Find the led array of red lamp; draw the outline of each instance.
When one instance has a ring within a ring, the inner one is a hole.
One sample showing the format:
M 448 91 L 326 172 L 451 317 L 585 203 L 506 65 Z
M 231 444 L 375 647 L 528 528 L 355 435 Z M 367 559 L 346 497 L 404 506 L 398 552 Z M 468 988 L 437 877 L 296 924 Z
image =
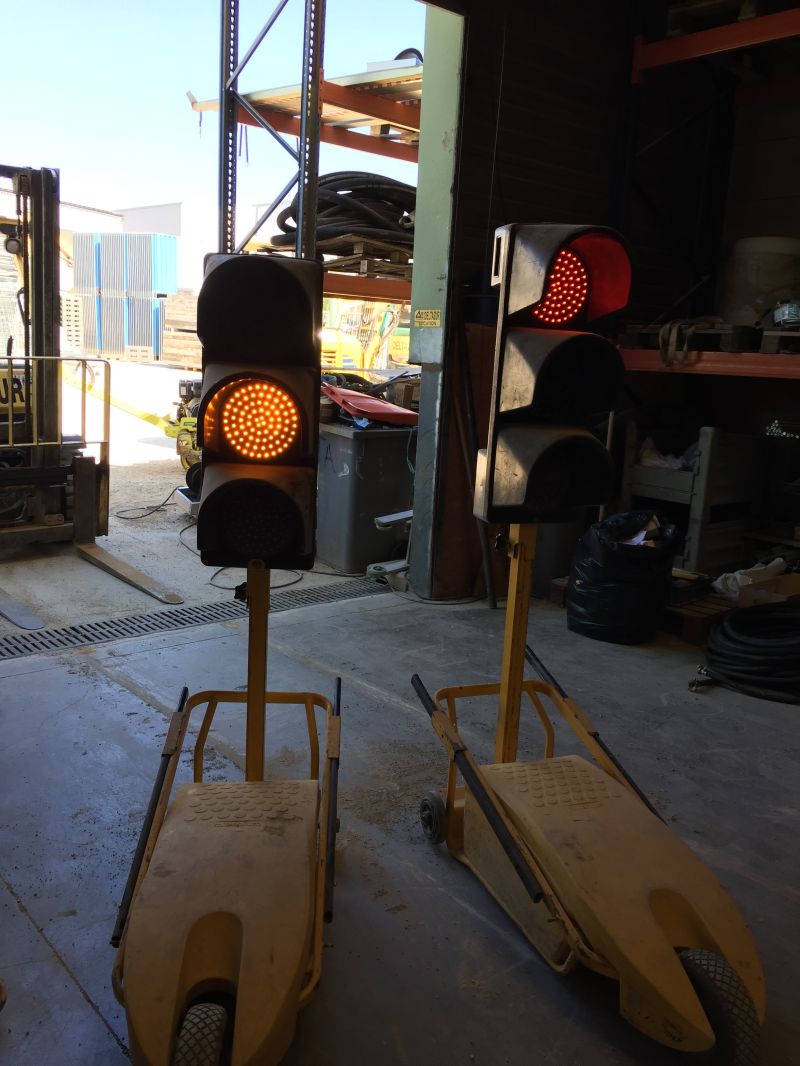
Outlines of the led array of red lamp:
M 573 319 L 584 306 L 588 293 L 588 272 L 582 260 L 573 252 L 568 249 L 562 249 L 558 254 L 548 275 L 546 291 L 542 300 L 532 308 L 532 315 L 547 325 L 561 325 Z

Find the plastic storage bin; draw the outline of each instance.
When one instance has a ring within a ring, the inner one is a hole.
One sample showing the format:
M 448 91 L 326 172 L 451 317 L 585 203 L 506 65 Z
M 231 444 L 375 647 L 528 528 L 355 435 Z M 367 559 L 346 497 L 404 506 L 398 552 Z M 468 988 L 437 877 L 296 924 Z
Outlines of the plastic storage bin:
M 364 573 L 369 564 L 389 559 L 395 542 L 391 532 L 378 530 L 373 522 L 376 517 L 410 509 L 413 484 L 412 466 L 415 454 L 416 428 L 358 427 L 332 423 L 320 425 L 317 513 L 317 559 L 336 570 L 351 573 Z

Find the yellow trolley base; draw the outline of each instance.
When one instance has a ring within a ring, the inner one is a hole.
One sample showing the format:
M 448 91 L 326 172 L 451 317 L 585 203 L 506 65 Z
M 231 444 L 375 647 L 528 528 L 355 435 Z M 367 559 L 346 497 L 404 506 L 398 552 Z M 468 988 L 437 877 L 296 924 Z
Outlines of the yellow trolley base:
M 231 1064 L 278 1064 L 292 1041 L 302 983 L 310 967 L 317 843 L 318 789 L 316 780 L 189 784 L 177 791 L 160 833 L 148 871 L 130 914 L 125 961 L 125 1003 L 133 1062 L 150 1066 L 171 1066 L 175 1036 L 185 1004 L 207 991 L 225 992 L 236 1001 Z
M 751 996 L 761 1022 L 765 1011 L 764 979 L 752 938 L 734 903 L 707 866 L 626 788 L 583 757 L 569 755 L 536 761 L 483 765 L 482 775 L 541 868 L 552 891 L 576 927 L 588 952 L 573 944 L 544 901 L 535 905 L 525 891 L 468 789 L 465 796 L 462 852 L 458 855 L 480 878 L 533 944 L 556 969 L 564 969 L 585 954 L 582 961 L 620 981 L 620 1012 L 638 1029 L 662 1044 L 689 1052 L 708 1050 L 714 1043 L 714 1035 L 676 951 L 696 947 L 721 954 L 738 973 Z

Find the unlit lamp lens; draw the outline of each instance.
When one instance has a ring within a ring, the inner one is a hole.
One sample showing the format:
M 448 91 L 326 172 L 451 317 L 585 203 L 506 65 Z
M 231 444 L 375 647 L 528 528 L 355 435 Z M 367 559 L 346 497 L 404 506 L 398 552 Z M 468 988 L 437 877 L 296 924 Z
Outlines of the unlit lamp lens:
M 244 458 L 263 461 L 272 459 L 284 453 L 297 440 L 300 424 L 299 413 L 295 402 L 287 392 L 269 382 L 254 380 L 235 385 L 225 396 L 221 412 L 221 425 L 222 437 L 226 444 Z
M 563 248 L 558 254 L 548 276 L 547 288 L 543 299 L 532 308 L 532 315 L 547 325 L 561 325 L 573 319 L 584 306 L 588 293 L 588 272 L 582 260 L 574 252 Z

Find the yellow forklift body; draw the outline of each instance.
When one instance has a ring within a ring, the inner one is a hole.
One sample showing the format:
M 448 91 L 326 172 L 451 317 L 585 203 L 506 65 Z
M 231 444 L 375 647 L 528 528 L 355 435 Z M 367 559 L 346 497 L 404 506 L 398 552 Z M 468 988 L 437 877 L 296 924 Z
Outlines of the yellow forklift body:
M 24 374 L 13 371 L 9 372 L 8 366 L 0 365 L 0 416 L 7 415 L 10 402 L 12 412 L 17 413 L 25 412 L 26 407 L 25 382 Z
M 298 1000 L 310 967 L 315 891 L 319 782 L 312 780 L 189 783 L 178 791 L 165 819 L 148 870 L 131 911 L 125 958 L 125 1001 L 133 1061 L 148 1066 L 171 1066 L 175 1034 L 186 1007 L 210 988 L 236 993 L 236 1021 L 230 1066 L 273 1066 L 283 1058 L 293 1038 Z

